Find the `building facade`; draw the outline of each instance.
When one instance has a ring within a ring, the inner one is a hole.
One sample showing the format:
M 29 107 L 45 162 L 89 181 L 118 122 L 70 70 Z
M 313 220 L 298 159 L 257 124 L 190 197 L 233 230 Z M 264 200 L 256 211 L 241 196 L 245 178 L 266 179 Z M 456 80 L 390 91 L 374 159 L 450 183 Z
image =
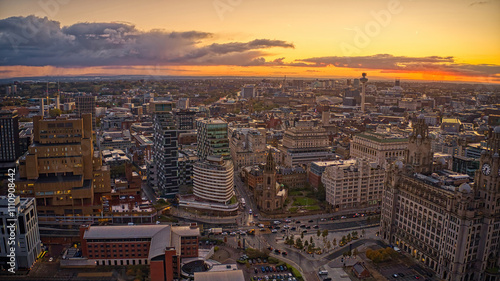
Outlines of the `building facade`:
M 496 268 L 500 265 L 499 248 L 500 209 L 498 207 L 500 200 L 500 195 L 497 191 L 500 187 L 500 127 L 495 128 L 488 139 L 488 148 L 480 157 L 480 169 L 475 173 L 474 189 L 467 183 L 469 176 L 452 174 L 448 171 L 442 171 L 432 164 L 432 155 L 428 129 L 424 119 L 419 119 L 409 139 L 408 153 L 405 163 L 398 161 L 391 165 L 387 173 L 381 213 L 381 238 L 413 256 L 416 260 L 434 272 L 442 280 L 464 281 L 475 280 L 498 280 Z
M 5 177 L 9 169 L 15 169 L 16 165 L 15 163 L 20 155 L 19 136 L 19 123 L 18 118 L 17 111 L 0 110 L 0 178 Z
M 321 180 L 326 190 L 326 201 L 336 210 L 371 208 L 380 206 L 383 186 L 385 174 L 385 170 L 381 168 L 375 163 L 363 158 L 356 159 L 333 161 L 327 166 L 322 174 Z
M 172 199 L 179 192 L 178 175 L 178 143 L 177 132 L 172 111 L 174 104 L 170 102 L 158 102 L 152 102 L 153 112 L 153 125 L 154 129 L 153 138 L 153 159 L 155 167 L 154 172 L 156 172 L 156 181 L 153 181 L 153 187 L 161 196 L 165 196 Z
M 230 203 L 231 198 L 235 195 L 234 188 L 234 174 L 232 160 L 224 160 L 222 156 L 208 156 L 206 160 L 200 161 L 194 164 L 193 194 L 200 199 L 226 205 Z
M 235 170 L 238 171 L 243 167 L 250 166 L 265 162 L 266 150 L 266 134 L 257 129 L 253 128 L 236 128 L 231 131 L 230 143 L 231 157 L 235 166 Z
M 97 226 L 91 226 L 85 225 L 80 228 L 80 235 L 82 252 L 82 256 L 95 261 L 97 265 L 117 266 L 136 265 L 150 265 L 151 281 L 171 281 L 181 279 L 181 258 L 198 257 L 198 239 L 200 232 L 196 224 L 188 226 L 152 225 Z
M 88 113 L 92 114 L 92 128 L 95 129 L 96 127 L 96 105 L 97 97 L 90 94 L 85 94 L 83 95 L 75 96 L 75 112 L 80 118 L 84 114 Z
M 288 129 L 283 136 L 283 142 L 279 149 L 282 151 L 284 165 L 290 167 L 302 164 L 307 165 L 313 161 L 328 160 L 332 158 L 333 156 L 329 142 L 328 134 L 325 129 L 318 127 L 293 127 Z
M 7 270 L 12 267 L 8 264 L 10 260 L 9 256 L 11 247 L 15 247 L 15 271 L 20 268 L 27 269 L 32 267 L 41 251 L 41 243 L 35 202 L 34 198 L 27 198 L 0 196 L 0 242 L 0 268 Z M 11 231 L 13 230 L 15 234 L 15 244 L 10 244 Z M 15 219 L 15 229 L 7 227 L 13 223 L 11 219 Z M 16 216 L 12 217 L 9 213 L 15 212 Z
M 386 167 L 387 163 L 391 163 L 398 159 L 402 159 L 407 156 L 405 155 L 408 144 L 408 139 L 397 135 L 387 135 L 371 132 L 365 132 L 354 136 L 350 146 L 350 157 L 360 158 L 363 157 L 375 162 L 382 167 Z
M 93 150 L 92 131 L 92 119 L 91 114 L 83 114 L 81 118 L 68 118 L 45 119 L 41 116 L 34 116 L 33 143 L 29 148 L 28 152 L 19 159 L 19 172 L 16 181 L 17 190 L 22 197 L 35 197 L 39 221 L 70 220 L 78 219 L 84 221 L 91 218 L 95 215 L 99 215 L 103 203 L 99 201 L 100 195 L 111 193 L 110 178 L 110 171 L 108 166 L 103 166 L 100 153 Z
M 224 160 L 228 160 L 231 158 L 230 151 L 228 133 L 228 125 L 225 121 L 218 119 L 209 119 L 199 119 L 196 121 L 198 133 L 197 134 L 197 145 L 198 155 L 201 160 L 203 160 L 212 155 L 218 155 L 223 156 Z

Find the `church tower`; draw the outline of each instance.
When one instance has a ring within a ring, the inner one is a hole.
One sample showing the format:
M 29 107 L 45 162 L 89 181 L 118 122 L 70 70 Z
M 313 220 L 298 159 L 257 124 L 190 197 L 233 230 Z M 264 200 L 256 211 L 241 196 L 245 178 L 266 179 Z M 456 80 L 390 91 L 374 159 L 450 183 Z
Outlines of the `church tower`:
M 412 166 L 414 172 L 419 173 L 425 174 L 429 174 L 432 172 L 433 154 L 431 147 L 431 143 L 432 141 L 428 133 L 428 126 L 425 122 L 425 118 L 422 113 L 418 118 L 416 124 L 413 125 L 413 131 L 414 132 L 410 133 L 409 139 L 408 150 L 406 158 L 406 164 Z

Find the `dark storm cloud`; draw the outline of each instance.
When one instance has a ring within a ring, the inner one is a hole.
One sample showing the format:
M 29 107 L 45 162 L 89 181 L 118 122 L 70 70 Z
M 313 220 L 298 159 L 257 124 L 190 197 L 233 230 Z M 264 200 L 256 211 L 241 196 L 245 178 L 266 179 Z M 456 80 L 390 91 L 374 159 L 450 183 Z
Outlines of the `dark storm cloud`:
M 467 76 L 495 76 L 500 74 L 500 65 L 480 64 L 477 65 L 456 63 L 454 57 L 450 56 L 437 56 L 419 57 L 395 56 L 388 54 L 376 54 L 378 55 L 367 56 L 345 57 L 336 56 L 322 57 L 317 57 L 298 60 L 297 61 L 305 63 L 310 67 L 321 67 L 330 66 L 346 68 L 377 69 L 384 73 L 413 72 L 438 71 L 446 72 L 451 74 Z
M 263 55 L 262 49 L 278 47 L 285 48 L 294 48 L 293 44 L 280 40 L 258 39 L 247 42 L 218 43 L 202 46 L 203 41 L 213 36 L 212 33 L 195 31 L 179 32 L 167 32 L 163 30 L 153 30 L 146 32 L 136 29 L 134 25 L 122 22 L 102 23 L 79 23 L 69 26 L 61 27 L 59 22 L 34 16 L 26 17 L 11 17 L 0 21 L 0 65 L 18 65 L 39 66 L 48 65 L 68 67 L 89 66 L 166 64 L 181 65 L 220 65 L 224 64 L 235 65 L 249 65 L 254 59 Z

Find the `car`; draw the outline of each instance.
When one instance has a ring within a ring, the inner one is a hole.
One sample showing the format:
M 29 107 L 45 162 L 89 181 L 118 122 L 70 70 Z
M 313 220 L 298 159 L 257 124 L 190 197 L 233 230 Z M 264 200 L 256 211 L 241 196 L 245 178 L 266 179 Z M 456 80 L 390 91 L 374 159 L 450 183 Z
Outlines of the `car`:
M 256 268 L 254 268 L 254 273 L 258 274 L 258 269 Z
M 273 228 L 278 230 L 282 228 L 279 226 L 276 226 Z
M 266 272 L 266 270 L 264 266 L 262 266 L 261 269 L 262 273 Z
M 249 214 L 252 214 L 252 209 L 249 209 Z
M 281 252 L 279 249 L 275 249 L 274 252 L 278 254 L 282 253 Z
M 392 277 L 394 278 L 398 278 L 398 274 L 393 274 Z
M 236 232 L 231 232 L 230 234 L 231 236 L 235 236 L 236 234 Z
M 262 224 L 258 224 L 259 229 L 260 228 L 264 228 L 264 225 Z
M 223 236 L 227 236 L 229 234 L 227 232 L 223 232 L 222 234 Z
M 327 220 L 325 219 L 327 218 L 321 218 L 320 221 L 322 221 L 322 222 Z
M 415 275 L 414 278 L 416 279 L 420 279 L 421 277 L 417 275 Z
M 52 262 L 53 261 L 53 257 L 50 257 L 49 260 L 49 262 Z
M 249 259 L 248 262 L 249 264 L 253 264 L 253 263 L 252 259 Z
M 304 224 L 300 225 L 300 228 L 306 228 L 306 226 L 307 225 Z
M 283 256 L 286 256 L 287 254 L 286 250 L 285 252 L 284 250 L 282 253 Z
M 405 275 L 402 273 L 398 273 L 399 278 L 400 277 L 404 277 Z
M 318 229 L 320 227 L 318 225 L 314 225 L 313 228 Z
M 287 270 L 288 270 L 287 266 L 285 265 L 283 265 L 284 269 Z
M 257 258 L 257 262 L 260 263 L 263 261 L 259 258 Z
M 260 228 L 260 231 L 265 231 L 267 229 L 263 228 Z
M 346 219 L 346 216 L 341 216 L 341 219 Z
M 302 233 L 307 233 L 307 230 L 303 230 Z
M 270 232 L 275 233 L 279 232 L 275 229 L 274 229 Z
M 298 224 L 302 223 L 301 222 L 297 220 L 295 223 Z
M 307 221 L 310 223 L 314 222 L 314 220 L 310 219 L 312 220 Z
M 291 227 L 290 229 L 291 231 L 295 231 L 296 229 L 296 227 Z
M 311 229 L 311 226 L 307 225 L 309 226 L 306 226 L 306 229 Z
M 286 223 L 290 223 L 292 221 L 290 219 L 286 219 L 285 221 Z
M 284 225 L 283 228 L 285 229 L 289 229 L 291 227 L 288 225 Z
M 253 217 L 257 217 L 259 216 L 255 213 L 254 215 L 253 213 Z
M 263 259 L 263 263 L 267 263 L 267 259 Z
M 267 249 L 271 251 L 273 251 L 273 247 L 269 246 Z

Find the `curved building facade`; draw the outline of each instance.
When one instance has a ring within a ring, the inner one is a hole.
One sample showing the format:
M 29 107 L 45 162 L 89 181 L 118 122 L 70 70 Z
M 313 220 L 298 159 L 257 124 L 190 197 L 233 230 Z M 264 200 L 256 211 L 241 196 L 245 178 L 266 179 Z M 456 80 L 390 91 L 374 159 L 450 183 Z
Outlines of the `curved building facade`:
M 232 161 L 228 160 L 224 160 L 222 156 L 208 156 L 206 160 L 194 164 L 193 194 L 197 197 L 204 200 L 225 204 L 228 204 L 231 199 L 234 195 L 234 174 Z

